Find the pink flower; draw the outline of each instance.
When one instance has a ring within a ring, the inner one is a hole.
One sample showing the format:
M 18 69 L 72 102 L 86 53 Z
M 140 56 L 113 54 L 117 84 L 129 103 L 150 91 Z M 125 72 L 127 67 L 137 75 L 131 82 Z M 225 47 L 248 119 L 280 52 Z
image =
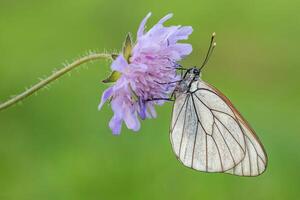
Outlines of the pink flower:
M 151 14 L 150 12 L 143 20 L 140 25 L 137 34 L 137 41 L 133 46 L 129 37 L 127 38 L 123 52 L 112 63 L 111 68 L 113 71 L 113 76 L 117 77 L 115 84 L 103 92 L 102 99 L 98 109 L 100 109 L 107 100 L 111 99 L 111 105 L 114 115 L 109 123 L 109 125 L 112 130 L 113 134 L 119 134 L 121 130 L 123 120 L 128 128 L 137 131 L 141 128 L 139 118 L 143 119 L 156 117 L 154 105 L 161 105 L 166 101 L 162 100 L 152 100 L 155 99 L 164 99 L 168 98 L 175 88 L 175 84 L 161 84 L 178 81 L 180 77 L 176 74 L 176 68 L 174 63 L 178 62 L 188 55 L 192 52 L 192 46 L 189 44 L 177 43 L 179 40 L 186 40 L 193 30 L 191 26 L 176 26 L 164 27 L 163 23 L 172 17 L 172 14 L 168 14 L 163 18 L 147 32 L 145 32 L 145 25 Z

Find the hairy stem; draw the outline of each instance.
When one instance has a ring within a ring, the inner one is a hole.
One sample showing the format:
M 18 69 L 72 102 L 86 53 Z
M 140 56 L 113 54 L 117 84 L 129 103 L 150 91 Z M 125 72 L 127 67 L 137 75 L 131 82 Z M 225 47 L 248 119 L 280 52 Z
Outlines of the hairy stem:
M 99 53 L 93 53 L 86 56 L 82 57 L 75 61 L 70 64 L 67 65 L 61 69 L 55 72 L 44 80 L 42 80 L 30 88 L 26 90 L 22 93 L 12 98 L 1 104 L 0 105 L 0 111 L 5 109 L 15 104 L 29 96 L 36 92 L 47 85 L 65 74 L 73 69 L 74 69 L 84 63 L 99 59 L 112 59 L 112 58 L 111 54 Z

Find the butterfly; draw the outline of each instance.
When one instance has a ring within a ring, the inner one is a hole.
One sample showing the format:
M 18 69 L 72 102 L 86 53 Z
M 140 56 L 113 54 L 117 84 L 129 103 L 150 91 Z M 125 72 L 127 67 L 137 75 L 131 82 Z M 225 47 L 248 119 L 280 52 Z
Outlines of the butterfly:
M 173 150 L 178 160 L 185 166 L 199 171 L 208 172 L 218 172 L 231 174 L 241 176 L 257 176 L 263 173 L 266 169 L 268 160 L 266 152 L 255 132 L 227 97 L 214 87 L 201 79 L 201 71 L 212 52 L 216 44 L 214 41 L 215 34 L 213 34 L 207 55 L 201 67 L 192 67 L 187 70 L 178 83 L 174 92 L 175 100 L 173 107 L 172 118 L 170 130 L 170 138 Z

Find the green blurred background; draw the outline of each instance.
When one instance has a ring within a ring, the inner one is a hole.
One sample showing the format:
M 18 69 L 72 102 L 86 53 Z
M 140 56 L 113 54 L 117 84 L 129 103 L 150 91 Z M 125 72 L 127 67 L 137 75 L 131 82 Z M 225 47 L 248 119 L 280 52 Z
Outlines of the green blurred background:
M 96 62 L 80 69 L 52 84 L 49 90 L 42 91 L 24 101 L 21 105 L 15 106 L 0 113 L 0 200 L 40 199 L 71 200 L 84 199 L 228 199 L 299 199 L 300 173 L 300 141 L 299 122 L 300 84 L 298 76 L 300 71 L 299 47 L 300 21 L 300 1 L 257 0 L 249 1 L 230 0 L 225 2 L 204 0 L 148 1 L 129 0 L 124 1 L 80 0 L 0 0 L 0 98 L 2 102 L 11 95 L 17 94 L 47 75 L 55 68 L 60 68 L 65 60 L 70 61 L 91 49 L 101 51 L 120 50 L 124 38 L 127 32 L 135 33 L 141 20 L 149 11 L 153 12 L 148 28 L 169 12 L 173 12 L 174 16 L 167 24 L 193 25 L 194 32 L 188 41 L 193 44 L 194 52 L 182 63 L 187 66 L 200 64 L 206 52 L 211 33 L 215 31 L 217 35 L 217 48 L 204 72 L 203 79 L 217 87 L 228 96 L 254 127 L 265 146 L 269 157 L 269 167 L 262 176 L 254 178 L 245 178 L 228 175 L 199 173 L 184 167 L 178 162 L 172 152 L 168 132 L 171 109 L 171 103 L 157 109 L 158 119 L 143 121 L 141 131 L 135 134 L 123 127 L 122 134 L 117 137 L 113 136 L 107 125 L 113 113 L 107 105 L 100 113 L 97 108 L 102 91 L 107 87 L 99 82 L 109 74 L 109 63 L 104 61 Z

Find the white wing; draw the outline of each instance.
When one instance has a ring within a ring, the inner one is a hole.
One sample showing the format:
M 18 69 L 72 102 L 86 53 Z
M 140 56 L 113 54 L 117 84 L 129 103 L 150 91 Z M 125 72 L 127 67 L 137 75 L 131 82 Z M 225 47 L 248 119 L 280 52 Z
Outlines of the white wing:
M 187 93 L 180 94 L 176 99 L 173 109 L 172 120 L 170 132 L 170 137 L 174 153 L 181 162 L 186 166 L 200 171 L 211 172 L 223 172 L 246 176 L 253 176 L 258 175 L 264 171 L 266 166 L 267 160 L 266 155 L 262 146 L 254 132 L 247 123 L 233 106 L 229 100 L 217 90 L 203 81 L 198 81 L 193 83 L 192 88 L 196 89 Z

